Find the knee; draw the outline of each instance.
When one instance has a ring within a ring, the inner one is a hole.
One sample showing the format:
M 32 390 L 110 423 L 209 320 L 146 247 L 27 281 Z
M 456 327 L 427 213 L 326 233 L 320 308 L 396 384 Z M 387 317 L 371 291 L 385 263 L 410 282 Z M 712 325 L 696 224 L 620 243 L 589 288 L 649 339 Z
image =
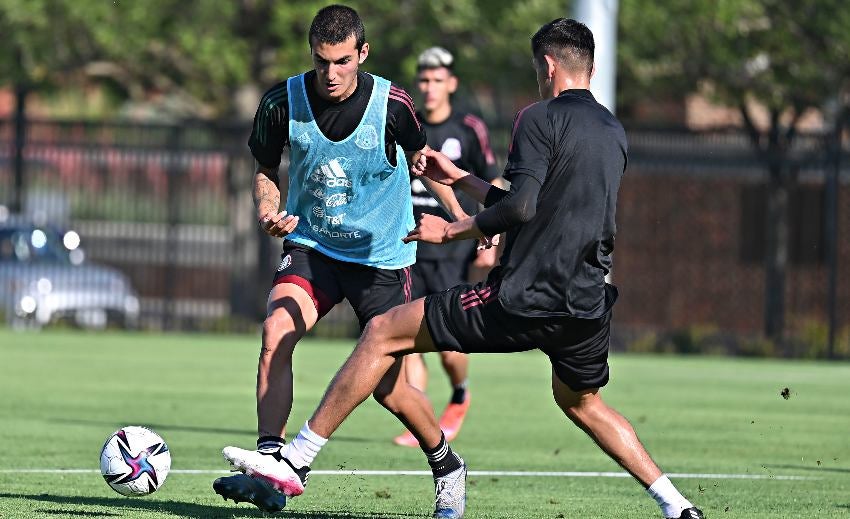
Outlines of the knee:
M 368 322 L 363 331 L 355 349 L 372 357 L 380 357 L 394 354 L 393 348 L 393 344 L 387 331 L 390 322 L 385 316 L 381 315 L 373 318 Z
M 375 344 L 380 344 L 387 338 L 386 330 L 391 321 L 386 314 L 381 314 L 370 319 L 366 325 L 362 334 L 361 345 L 358 346 L 369 347 L 374 347 Z
M 596 393 L 574 393 L 566 395 L 557 391 L 553 391 L 554 398 L 557 404 L 567 417 L 573 422 L 580 425 L 589 421 L 591 416 L 596 412 L 597 405 L 602 402 Z
M 382 406 L 394 414 L 398 413 L 400 409 L 400 399 L 396 391 L 394 393 L 394 384 L 386 383 L 383 380 L 375 389 L 372 395 L 375 400 Z
M 291 356 L 295 344 L 300 337 L 295 328 L 294 322 L 291 316 L 285 311 L 277 311 L 267 316 L 263 323 L 262 338 L 262 345 L 264 354 L 268 355 L 281 353 Z

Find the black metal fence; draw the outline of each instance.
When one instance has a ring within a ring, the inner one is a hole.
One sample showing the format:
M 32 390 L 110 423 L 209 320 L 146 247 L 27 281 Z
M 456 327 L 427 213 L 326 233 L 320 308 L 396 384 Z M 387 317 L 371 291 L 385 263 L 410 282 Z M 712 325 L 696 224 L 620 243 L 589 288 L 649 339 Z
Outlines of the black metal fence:
M 253 163 L 245 145 L 249 129 L 243 126 L 194 122 L 174 126 L 74 121 L 28 121 L 23 138 L 22 175 L 15 169 L 19 141 L 13 120 L 0 120 L 0 204 L 12 209 L 18 204 L 22 218 L 6 216 L 6 224 L 28 220 L 56 231 L 59 240 L 68 229 L 78 233 L 85 261 L 64 268 L 74 276 L 45 268 L 46 261 L 33 262 L 32 272 L 12 271 L 12 258 L 23 252 L 20 237 L 4 246 L 0 235 L 0 281 L 6 274 L 4 317 L 13 326 L 33 325 L 39 312 L 72 321 L 76 325 L 108 325 L 113 321 L 148 329 L 215 330 L 255 330 L 262 318 L 267 290 L 280 245 L 257 232 L 250 192 Z M 629 168 L 620 193 L 616 281 L 627 294 L 617 316 L 623 329 L 668 333 L 713 328 L 737 336 L 758 336 L 764 321 L 764 230 L 764 188 L 767 173 L 746 136 L 736 132 L 699 133 L 642 128 L 630 130 L 631 154 Z M 850 289 L 845 266 L 850 258 L 849 157 L 830 148 L 829 136 L 805 135 L 798 138 L 792 154 L 794 183 L 790 192 L 786 308 L 790 332 L 800 336 L 799 315 L 824 324 L 840 345 L 849 342 L 845 315 L 850 315 Z M 318 326 L 316 334 L 349 335 L 358 330 L 346 306 L 342 304 Z M 131 294 L 104 315 L 97 313 L 97 286 L 116 288 L 123 283 Z M 35 258 L 49 247 L 33 247 L 33 230 L 29 230 L 30 257 Z M 497 147 L 507 140 L 494 135 Z

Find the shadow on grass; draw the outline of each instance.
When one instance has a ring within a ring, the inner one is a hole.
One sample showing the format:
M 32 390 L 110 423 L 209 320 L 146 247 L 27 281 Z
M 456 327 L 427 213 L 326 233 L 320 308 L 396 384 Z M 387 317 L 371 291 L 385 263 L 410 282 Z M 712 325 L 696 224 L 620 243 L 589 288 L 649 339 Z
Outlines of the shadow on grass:
M 201 433 L 222 434 L 245 435 L 255 435 L 256 431 L 252 429 L 206 427 L 146 422 L 139 424 L 160 432 L 172 431 Z M 58 418 L 60 419 L 49 419 L 48 422 L 60 424 L 105 426 L 110 429 L 114 430 L 127 425 L 111 421 L 104 421 Z M 365 443 L 384 443 L 384 439 L 379 439 L 360 437 L 334 436 L 334 442 Z
M 332 511 L 302 511 L 284 512 L 277 514 L 266 514 L 248 505 L 221 507 L 187 502 L 126 498 L 112 498 L 50 495 L 46 494 L 18 494 L 0 493 L 0 499 L 17 499 L 64 505 L 91 507 L 102 507 L 124 511 L 133 510 L 168 513 L 178 517 L 201 519 L 255 517 L 277 517 L 289 519 L 386 519 L 413 517 L 423 517 L 420 515 L 413 515 L 398 513 L 355 513 Z M 85 511 L 57 507 L 46 509 L 36 509 L 32 511 L 44 514 L 87 517 L 121 517 L 120 513 Z
M 93 512 L 64 509 L 35 509 L 34 512 L 48 515 L 69 516 L 92 517 L 118 517 L 120 514 L 101 512 Z

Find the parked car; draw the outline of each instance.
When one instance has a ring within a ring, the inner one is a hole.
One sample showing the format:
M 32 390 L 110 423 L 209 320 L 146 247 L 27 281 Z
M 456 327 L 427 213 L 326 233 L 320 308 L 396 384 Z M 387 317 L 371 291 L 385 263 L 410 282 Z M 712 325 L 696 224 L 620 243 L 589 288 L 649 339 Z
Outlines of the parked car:
M 13 216 L 0 217 L 0 308 L 8 325 L 17 328 L 39 328 L 57 320 L 66 320 L 81 327 L 100 329 L 112 324 L 128 327 L 136 327 L 139 315 L 139 298 L 126 276 L 113 268 L 86 261 L 79 236 L 74 230 L 61 230 Z

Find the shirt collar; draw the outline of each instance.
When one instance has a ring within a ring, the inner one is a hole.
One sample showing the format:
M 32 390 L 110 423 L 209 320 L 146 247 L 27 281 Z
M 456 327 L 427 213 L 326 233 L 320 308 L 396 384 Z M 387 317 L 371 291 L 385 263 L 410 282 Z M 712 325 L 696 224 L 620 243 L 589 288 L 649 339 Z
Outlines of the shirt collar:
M 559 93 L 558 97 L 566 95 L 577 95 L 577 96 L 593 100 L 596 100 L 590 90 L 584 89 L 568 89 Z

